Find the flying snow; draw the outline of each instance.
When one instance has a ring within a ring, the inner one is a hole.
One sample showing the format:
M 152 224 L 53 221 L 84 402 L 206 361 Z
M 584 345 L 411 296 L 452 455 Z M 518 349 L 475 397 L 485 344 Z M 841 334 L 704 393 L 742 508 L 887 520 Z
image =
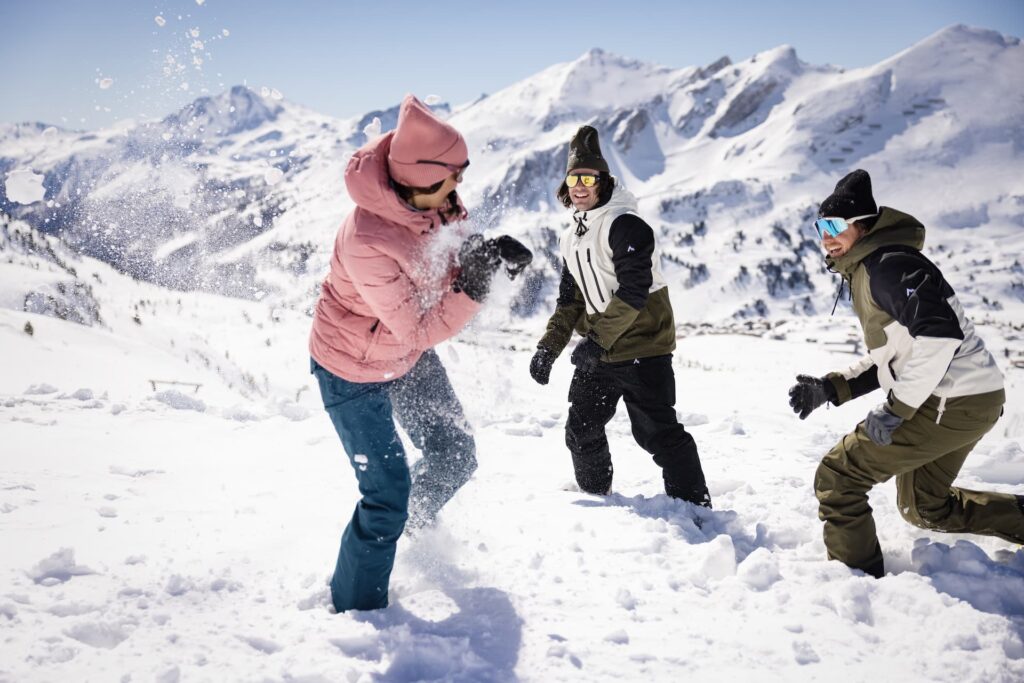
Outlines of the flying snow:
M 264 174 L 264 180 L 267 185 L 274 185 L 281 181 L 284 177 L 284 172 L 280 169 L 276 167 L 270 167 Z
M 373 117 L 372 121 L 363 128 L 364 133 L 369 140 L 380 136 L 382 129 L 382 124 L 379 117 Z
M 31 204 L 42 200 L 46 194 L 43 185 L 44 176 L 35 173 L 29 170 L 21 169 L 12 171 L 7 174 L 5 189 L 7 197 L 12 202 L 23 204 Z

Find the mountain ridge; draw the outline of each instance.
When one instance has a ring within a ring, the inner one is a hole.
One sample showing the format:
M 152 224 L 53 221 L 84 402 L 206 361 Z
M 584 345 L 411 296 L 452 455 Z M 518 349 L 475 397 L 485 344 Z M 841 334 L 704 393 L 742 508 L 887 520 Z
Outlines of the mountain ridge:
M 673 68 L 632 59 L 596 48 L 465 105 L 434 104 L 467 137 L 473 164 L 461 189 L 479 229 L 515 233 L 541 251 L 551 247 L 543 228 L 557 232 L 568 217 L 552 198 L 563 170 L 567 142 L 579 124 L 595 125 L 615 175 L 639 197 L 642 214 L 666 243 L 666 269 L 678 298 L 695 299 L 691 314 L 699 319 L 800 315 L 824 309 L 815 292 L 830 285 L 802 229 L 837 177 L 859 165 L 871 169 L 879 202 L 900 205 L 935 226 L 930 232 L 953 253 L 973 247 L 963 230 L 1005 233 L 1024 223 L 1024 198 L 1010 178 L 1024 151 L 1024 106 L 998 92 L 1024 64 L 1019 38 L 956 24 L 874 65 L 855 69 L 804 63 L 793 46 L 781 45 L 736 62 L 725 56 L 707 65 Z M 395 106 L 347 119 L 328 118 L 277 96 L 236 86 L 218 95 L 199 99 L 159 121 L 80 133 L 42 124 L 13 124 L 0 128 L 0 173 L 27 167 L 44 175 L 45 201 L 29 206 L 15 204 L 0 193 L 0 210 L 63 239 L 80 252 L 106 260 L 127 273 L 176 289 L 209 288 L 247 298 L 276 297 L 286 305 L 301 307 L 327 263 L 332 233 L 351 206 L 341 181 L 348 156 L 372 134 L 389 130 L 398 118 Z M 528 314 L 552 297 L 556 273 L 549 254 L 538 262 Z M 978 297 L 1016 296 L 1020 288 L 994 280 Z M 931 187 L 957 187 L 963 192 L 934 194 Z M 998 256 L 991 269 L 1007 265 Z

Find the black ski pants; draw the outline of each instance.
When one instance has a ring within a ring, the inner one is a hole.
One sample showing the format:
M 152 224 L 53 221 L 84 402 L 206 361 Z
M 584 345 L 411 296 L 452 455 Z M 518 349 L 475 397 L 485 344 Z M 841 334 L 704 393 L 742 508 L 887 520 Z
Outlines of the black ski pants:
M 613 469 L 605 428 L 615 413 L 620 397 L 624 401 L 636 442 L 649 453 L 662 469 L 666 493 L 670 496 L 706 506 L 710 501 L 696 445 L 693 438 L 677 420 L 675 410 L 675 383 L 670 354 L 618 363 L 599 363 L 595 373 L 575 371 L 569 390 L 570 409 L 566 427 L 566 444 L 572 456 L 577 483 L 582 491 L 597 494 L 608 494 L 612 483 Z

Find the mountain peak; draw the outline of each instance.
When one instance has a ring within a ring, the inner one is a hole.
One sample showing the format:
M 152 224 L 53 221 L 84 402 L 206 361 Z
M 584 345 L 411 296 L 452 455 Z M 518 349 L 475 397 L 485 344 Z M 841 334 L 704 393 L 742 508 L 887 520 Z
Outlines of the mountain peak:
M 599 47 L 593 47 L 571 63 L 574 68 L 585 68 L 608 67 L 633 70 L 644 68 L 658 69 L 660 67 L 637 60 L 628 58 L 605 50 Z
M 221 95 L 202 97 L 183 107 L 179 112 L 164 119 L 164 124 L 182 127 L 191 126 L 200 126 L 212 132 L 230 134 L 253 129 L 268 121 L 274 121 L 285 108 L 271 97 L 262 96 L 244 85 L 235 85 Z

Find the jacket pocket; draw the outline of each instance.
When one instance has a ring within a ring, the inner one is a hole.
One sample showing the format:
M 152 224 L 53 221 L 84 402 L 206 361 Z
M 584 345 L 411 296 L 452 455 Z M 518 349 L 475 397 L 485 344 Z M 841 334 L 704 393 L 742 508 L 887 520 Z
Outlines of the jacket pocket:
M 601 282 L 592 263 L 592 257 L 590 248 L 587 248 L 586 254 L 587 258 L 587 263 L 594 281 L 595 289 L 602 304 L 606 302 L 602 292 Z
M 369 328 L 370 336 L 366 347 L 361 359 L 363 361 L 367 361 L 371 359 L 373 352 L 379 344 L 384 327 L 378 318 Z

